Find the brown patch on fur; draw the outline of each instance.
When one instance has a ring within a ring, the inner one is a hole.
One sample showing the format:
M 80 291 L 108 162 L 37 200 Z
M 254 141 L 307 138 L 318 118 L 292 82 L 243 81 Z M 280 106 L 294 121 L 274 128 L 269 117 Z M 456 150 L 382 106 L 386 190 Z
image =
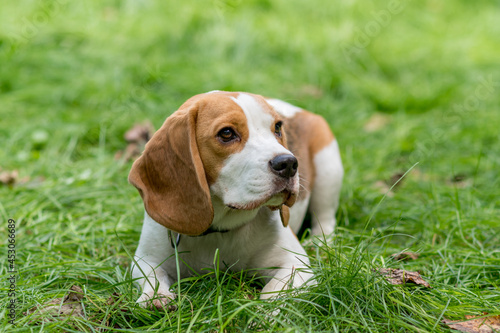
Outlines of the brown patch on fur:
M 284 121 L 284 130 L 287 134 L 287 140 L 289 148 L 298 160 L 299 165 L 300 187 L 299 195 L 297 200 L 302 200 L 311 189 L 315 179 L 315 171 L 313 161 L 314 156 L 322 149 L 333 141 L 334 137 L 327 123 L 322 117 L 304 110 L 295 114 L 294 117 L 288 118 Z
M 176 232 L 188 235 L 199 235 L 208 229 L 213 219 L 213 211 L 208 184 L 196 141 L 196 122 L 199 112 L 198 104 L 189 101 L 167 119 L 161 128 L 156 132 L 148 143 L 141 157 L 134 162 L 129 177 L 129 182 L 137 188 L 143 199 L 146 211 L 155 221 Z
M 249 137 L 249 131 L 246 117 L 243 111 L 231 98 L 221 98 L 214 94 L 207 94 L 200 102 L 200 108 L 203 112 L 199 112 L 196 126 L 197 130 L 197 142 L 209 186 L 216 181 L 225 161 L 229 156 L 242 150 Z M 224 143 L 217 139 L 217 135 L 222 128 L 229 127 L 233 129 L 239 137 L 239 139 L 228 143 Z

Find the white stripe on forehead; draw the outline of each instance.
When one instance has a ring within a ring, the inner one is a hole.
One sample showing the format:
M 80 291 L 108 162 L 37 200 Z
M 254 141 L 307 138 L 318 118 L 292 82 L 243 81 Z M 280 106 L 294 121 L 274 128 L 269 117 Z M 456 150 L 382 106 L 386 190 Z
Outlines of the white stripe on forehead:
M 249 132 L 261 135 L 267 136 L 266 134 L 273 137 L 271 130 L 271 127 L 274 122 L 274 117 L 270 113 L 265 111 L 260 103 L 253 97 L 247 94 L 240 93 L 237 98 L 231 97 L 230 98 L 241 107 L 247 119 Z
M 302 108 L 295 106 L 291 104 L 278 99 L 266 99 L 267 103 L 268 103 L 281 115 L 288 118 L 294 117 L 297 112 L 301 112 Z

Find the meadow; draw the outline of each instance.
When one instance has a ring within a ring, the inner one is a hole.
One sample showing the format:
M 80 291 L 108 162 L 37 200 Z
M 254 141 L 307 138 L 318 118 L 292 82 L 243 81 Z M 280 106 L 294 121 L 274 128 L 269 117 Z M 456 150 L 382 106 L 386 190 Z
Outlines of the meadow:
M 0 332 L 136 332 L 148 330 L 166 332 L 445 332 L 452 331 L 444 321 L 460 322 L 476 316 L 486 318 L 500 315 L 500 7 L 498 1 L 436 0 L 344 1 L 255 0 L 171 1 L 135 0 L 115 1 L 20 0 L 0 4 L 0 233 L 2 237 L 0 320 Z M 259 282 L 244 274 L 207 269 L 206 274 L 189 278 L 174 286 L 180 293 L 174 313 L 140 308 L 135 302 L 140 294 L 130 277 L 131 257 L 136 248 L 142 225 L 143 204 L 136 190 L 126 181 L 132 162 L 116 154 L 126 148 L 124 133 L 136 123 L 150 122 L 156 128 L 190 96 L 215 89 L 252 92 L 282 99 L 326 117 L 339 142 L 345 171 L 336 235 L 315 239 L 303 236 L 319 284 L 305 288 L 300 294 L 286 293 L 272 302 L 258 300 Z M 384 267 L 419 272 L 430 287 L 409 284 L 394 285 L 377 272 Z M 59 304 L 73 285 L 82 289 L 77 301 L 79 308 L 66 316 L 40 310 L 52 301 Z M 392 255 L 406 252 L 418 254 L 417 259 L 403 260 Z M 8 258 L 9 239 L 15 238 L 15 260 Z

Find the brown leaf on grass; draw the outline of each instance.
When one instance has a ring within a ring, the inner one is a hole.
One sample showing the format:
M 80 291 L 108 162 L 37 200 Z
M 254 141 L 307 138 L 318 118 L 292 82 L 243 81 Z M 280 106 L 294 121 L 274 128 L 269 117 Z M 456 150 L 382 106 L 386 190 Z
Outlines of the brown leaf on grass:
M 408 252 L 400 252 L 402 253 L 392 254 L 391 256 L 394 260 L 401 261 L 405 261 L 414 260 L 418 259 L 419 255 L 418 253 Z
M 455 175 L 448 180 L 448 185 L 453 186 L 458 188 L 462 188 L 469 187 L 473 185 L 473 180 L 468 178 L 467 175 L 458 173 L 460 174 Z
M 378 190 L 378 192 L 387 196 L 388 197 L 394 197 L 394 193 L 391 191 L 389 190 L 391 189 L 390 186 L 388 186 L 386 182 L 380 180 L 376 182 L 372 185 Z
M 386 280 L 390 283 L 394 285 L 404 285 L 408 283 L 424 286 L 428 288 L 431 288 L 429 283 L 423 279 L 422 279 L 421 275 L 417 272 L 407 271 L 399 269 L 386 268 L 382 268 L 377 271 L 381 274 L 385 276 Z
M 401 178 L 404 176 L 404 173 L 399 172 L 395 172 L 389 179 L 385 180 L 384 181 L 380 180 L 374 183 L 374 186 L 380 193 L 385 195 L 389 197 L 393 197 L 394 195 L 393 191 L 394 192 L 402 183 L 405 178 Z
M 155 131 L 153 126 L 151 122 L 147 121 L 141 124 L 134 124 L 134 126 L 125 133 L 124 137 L 127 142 L 132 143 L 147 142 L 151 138 Z
M 393 190 L 402 184 L 402 183 L 405 178 L 403 178 L 404 174 L 405 173 L 400 172 L 396 172 L 398 173 L 393 174 L 389 180 L 388 181 L 388 186 L 393 187 Z
M 141 124 L 136 124 L 130 129 L 125 133 L 124 138 L 128 143 L 127 147 L 123 150 L 118 151 L 115 155 L 115 160 L 122 159 L 129 161 L 134 160 L 139 157 L 143 150 L 145 145 L 153 135 L 155 131 L 153 125 L 149 120 Z
M 378 113 L 374 113 L 370 118 L 365 124 L 364 126 L 364 130 L 369 133 L 378 131 L 379 130 L 386 126 L 390 121 L 390 116 L 384 114 Z
M 0 184 L 2 185 L 11 186 L 15 184 L 19 179 L 19 174 L 18 170 L 15 170 L 11 171 L 1 171 L 0 174 Z
M 124 305 L 121 299 L 122 295 L 116 292 L 114 292 L 111 296 L 110 295 L 106 301 L 107 306 L 110 307 L 114 307 L 118 309 L 122 312 L 128 312 L 128 310 Z
M 42 320 L 47 321 L 54 321 L 58 319 L 64 319 L 61 317 L 84 317 L 83 312 L 81 301 L 83 297 L 83 290 L 79 286 L 73 285 L 70 289 L 69 293 L 65 297 L 61 298 L 57 298 L 50 301 L 42 305 L 37 306 L 29 310 L 28 310 L 27 314 L 36 314 L 40 315 L 49 313 L 50 317 L 43 317 Z
M 129 143 L 125 149 L 126 150 L 121 150 L 116 153 L 115 156 L 115 160 L 118 160 L 123 159 L 127 161 L 132 161 L 138 158 L 141 154 L 144 148 L 144 144 L 142 145 L 141 145 L 137 143 Z
M 467 176 L 463 174 L 458 174 L 454 175 L 451 179 L 451 182 L 457 183 L 461 182 L 464 182 L 467 178 Z
M 467 321 L 461 321 L 459 322 L 450 320 L 445 318 L 441 321 L 444 323 L 451 329 L 463 332 L 480 333 L 492 333 L 500 331 L 500 316 L 480 317 L 469 315 L 465 315 Z
M 110 306 L 118 306 L 122 312 L 126 312 L 128 311 L 127 309 L 123 307 L 124 308 L 120 307 L 123 305 L 122 298 L 121 300 L 122 295 L 116 292 L 115 292 L 110 296 L 109 296 L 106 302 L 107 305 Z
M 113 305 L 119 301 L 119 299 L 121 296 L 119 293 L 115 292 L 110 296 L 109 296 L 106 302 L 106 304 L 110 306 Z
M 8 171 L 3 171 L 0 167 L 0 186 L 4 185 L 11 187 L 15 186 L 24 185 L 29 188 L 35 188 L 45 181 L 45 177 L 36 177 L 34 180 L 27 176 L 20 178 L 18 170 Z

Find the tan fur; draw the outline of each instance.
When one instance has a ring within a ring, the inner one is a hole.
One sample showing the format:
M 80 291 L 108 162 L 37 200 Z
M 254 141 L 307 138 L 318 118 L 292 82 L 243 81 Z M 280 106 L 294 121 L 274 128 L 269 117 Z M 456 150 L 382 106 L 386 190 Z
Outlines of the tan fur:
M 213 209 L 207 180 L 196 142 L 196 120 L 199 110 L 197 104 L 188 103 L 165 121 L 162 127 L 158 130 L 147 144 L 142 156 L 134 162 L 129 177 L 129 182 L 138 189 L 143 199 L 146 211 L 155 221 L 176 232 L 188 235 L 198 235 L 208 229 L 213 219 Z
M 315 154 L 332 142 L 334 138 L 329 126 L 323 118 L 319 116 L 304 110 L 295 114 L 294 117 L 287 118 L 284 127 L 288 135 L 287 140 L 289 148 L 298 160 L 300 180 L 301 185 L 298 200 L 302 200 L 310 191 L 315 179 L 315 175 L 313 161 Z
M 246 118 L 243 112 L 235 102 L 228 98 L 222 98 L 208 95 L 208 99 L 213 99 L 208 103 L 204 100 L 203 105 L 199 105 L 204 111 L 199 113 L 196 126 L 197 130 L 197 136 L 196 140 L 200 151 L 200 156 L 204 166 L 209 186 L 216 181 L 225 160 L 231 155 L 242 150 L 249 136 L 249 133 Z M 241 139 L 237 142 L 223 143 L 215 139 L 219 131 L 226 127 L 230 127 L 234 129 Z

